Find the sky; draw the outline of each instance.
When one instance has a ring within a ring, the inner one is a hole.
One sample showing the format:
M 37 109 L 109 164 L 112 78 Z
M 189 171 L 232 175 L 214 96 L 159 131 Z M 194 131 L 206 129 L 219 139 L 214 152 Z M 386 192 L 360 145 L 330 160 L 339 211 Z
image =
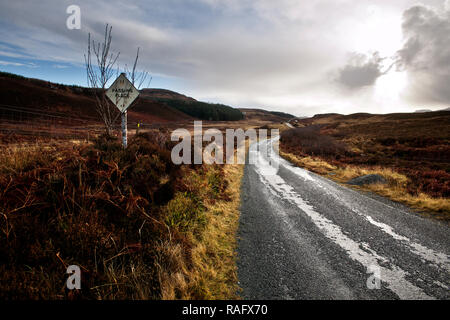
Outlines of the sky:
M 14 1 L 0 0 L 0 70 L 64 84 L 87 85 L 84 62 L 89 32 L 93 39 L 101 40 L 107 23 L 112 26 L 112 50 L 120 53 L 118 65 L 119 70 L 132 65 L 138 46 L 140 50 L 139 69 L 148 71 L 152 77 L 149 87 L 173 90 L 203 101 L 228 104 L 235 107 L 258 108 L 281 111 L 300 116 L 334 112 L 346 114 L 358 112 L 382 113 L 397 112 L 410 112 L 420 109 L 438 110 L 450 106 L 450 0 L 380 0 L 376 1 L 360 0 L 179 0 L 122 1 L 116 0 L 53 0 L 28 0 Z M 80 29 L 67 29 L 67 8 L 71 5 L 79 5 L 81 16 Z

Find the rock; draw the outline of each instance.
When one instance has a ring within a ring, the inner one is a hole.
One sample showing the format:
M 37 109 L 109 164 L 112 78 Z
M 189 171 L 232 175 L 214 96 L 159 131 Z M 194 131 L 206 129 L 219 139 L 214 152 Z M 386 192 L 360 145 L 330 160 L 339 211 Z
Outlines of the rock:
M 380 175 L 376 174 L 368 174 L 370 175 L 366 175 L 351 179 L 352 180 L 347 181 L 347 184 L 360 186 L 363 185 L 379 183 L 386 184 L 387 182 L 385 178 Z

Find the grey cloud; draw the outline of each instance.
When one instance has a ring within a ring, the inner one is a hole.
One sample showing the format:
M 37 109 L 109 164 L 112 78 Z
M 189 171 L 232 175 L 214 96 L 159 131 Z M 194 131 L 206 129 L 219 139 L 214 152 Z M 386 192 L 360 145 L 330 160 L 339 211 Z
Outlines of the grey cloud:
M 405 42 L 403 47 L 398 53 L 399 58 L 398 63 L 398 68 L 408 71 L 410 84 L 407 94 L 409 99 L 415 102 L 427 103 L 450 103 L 450 10 L 448 9 L 440 12 L 425 6 L 414 6 L 404 12 L 402 29 L 405 37 Z
M 350 89 L 357 89 L 368 86 L 374 85 L 377 79 L 388 71 L 382 71 L 383 67 L 383 62 L 385 59 L 380 57 L 378 53 L 374 53 L 373 55 L 369 56 L 361 54 L 354 54 L 346 66 L 339 70 L 338 75 L 337 82 L 346 87 Z
M 189 85 L 203 91 L 208 91 L 219 88 L 231 92 L 239 91 L 255 95 L 266 93 L 272 89 L 282 94 L 289 90 L 296 90 L 326 71 L 338 55 L 331 57 L 327 54 L 332 50 L 345 54 L 345 50 L 338 48 L 335 37 L 326 32 L 336 20 L 322 14 L 322 10 L 316 9 L 315 5 L 284 0 L 276 4 L 269 0 L 257 1 L 226 1 L 204 0 L 205 6 L 197 1 L 191 1 L 187 4 L 183 1 L 155 1 L 147 2 L 137 1 L 132 5 L 125 5 L 119 0 L 89 2 L 85 0 L 78 1 L 82 14 L 82 30 L 74 31 L 65 29 L 66 8 L 72 1 L 64 0 L 56 5 L 53 1 L 45 0 L 38 2 L 27 0 L 26 4 L 17 2 L 6 2 L 1 5 L 0 18 L 16 28 L 14 33 L 0 29 L 0 37 L 9 43 L 15 43 L 24 48 L 23 53 L 31 54 L 37 58 L 66 62 L 83 62 L 82 56 L 86 46 L 87 32 L 91 32 L 94 39 L 100 39 L 106 21 L 113 26 L 113 46 L 116 51 L 121 51 L 121 64 L 131 61 L 138 45 L 142 49 L 141 66 L 155 73 L 187 80 Z M 303 14 L 305 22 L 298 22 Z M 294 8 L 297 13 L 290 18 Z M 338 11 L 330 9 L 333 14 Z

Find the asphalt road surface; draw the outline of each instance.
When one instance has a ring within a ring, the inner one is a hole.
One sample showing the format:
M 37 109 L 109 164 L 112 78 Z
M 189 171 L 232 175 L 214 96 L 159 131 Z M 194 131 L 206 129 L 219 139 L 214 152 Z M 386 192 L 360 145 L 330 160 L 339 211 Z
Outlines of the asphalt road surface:
M 250 299 L 450 299 L 450 236 L 448 224 L 422 217 L 405 207 L 380 197 L 370 196 L 342 186 L 324 178 L 290 164 L 275 153 L 256 152 L 257 148 L 270 150 L 274 141 L 268 140 L 251 145 L 249 154 L 255 164 L 246 164 L 241 196 L 241 215 L 238 236 L 238 276 L 243 298 Z

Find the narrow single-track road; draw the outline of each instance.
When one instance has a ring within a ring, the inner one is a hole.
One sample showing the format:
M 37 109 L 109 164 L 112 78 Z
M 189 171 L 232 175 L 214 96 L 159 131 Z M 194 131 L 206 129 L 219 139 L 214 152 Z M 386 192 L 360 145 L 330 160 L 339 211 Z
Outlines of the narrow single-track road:
M 274 154 L 256 153 L 258 146 L 270 148 L 274 140 L 267 140 L 251 145 L 249 153 L 256 156 L 256 164 L 246 164 L 242 190 L 241 216 L 238 237 L 238 274 L 243 298 L 252 299 L 450 299 L 450 228 L 447 224 L 422 217 L 403 206 L 380 197 L 366 195 L 294 166 Z M 271 167 L 270 162 L 278 164 L 278 169 Z

